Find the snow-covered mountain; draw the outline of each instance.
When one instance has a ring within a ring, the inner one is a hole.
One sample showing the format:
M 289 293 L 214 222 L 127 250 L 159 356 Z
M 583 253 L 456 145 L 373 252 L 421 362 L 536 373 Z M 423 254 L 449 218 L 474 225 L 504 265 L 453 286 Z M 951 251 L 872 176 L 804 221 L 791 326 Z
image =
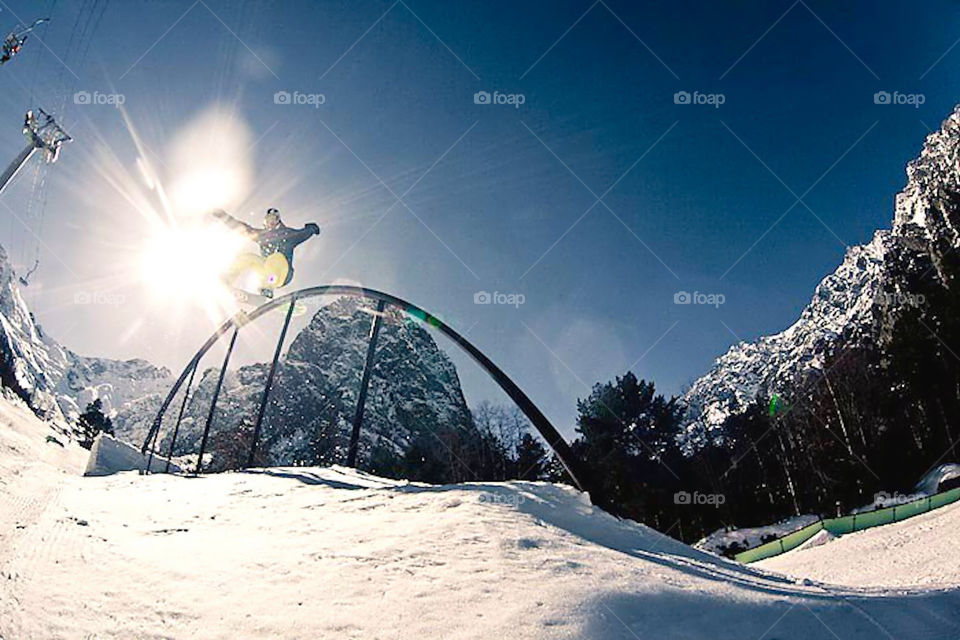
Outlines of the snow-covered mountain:
M 142 360 L 121 361 L 81 356 L 60 345 L 55 339 L 45 333 L 30 311 L 21 294 L 16 273 L 9 263 L 4 249 L 0 246 L 0 381 L 28 404 L 40 417 L 63 424 L 74 421 L 87 404 L 97 398 L 101 399 L 105 412 L 112 415 L 126 404 L 161 392 L 170 386 L 170 372 Z
M 960 189 L 960 110 L 959 106 L 936 132 L 929 135 L 919 157 L 907 165 L 908 184 L 897 196 L 892 230 L 878 230 L 869 244 L 850 248 L 840 266 L 818 284 L 812 300 L 794 324 L 781 333 L 761 338 L 755 342 L 737 344 L 717 360 L 713 368 L 691 386 L 684 396 L 692 444 L 696 444 L 721 436 L 720 427 L 727 416 L 744 410 L 752 401 L 790 393 L 793 387 L 811 374 L 822 370 L 825 356 L 843 345 L 872 343 L 881 347 L 903 309 L 924 304 L 924 297 L 915 286 L 922 277 L 948 289 L 952 283 L 941 267 L 945 257 L 960 244 L 960 208 L 950 201 Z
M 171 372 L 166 368 L 156 366 L 143 359 L 134 359 L 122 361 L 96 357 L 80 356 L 67 349 L 68 367 L 65 373 L 57 382 L 56 395 L 61 411 L 70 419 L 82 412 L 91 401 L 100 398 L 106 415 L 115 416 L 128 405 L 140 403 L 146 399 L 160 397 L 167 392 L 173 382 Z
M 320 309 L 292 342 L 279 362 L 262 431 L 261 449 L 270 464 L 290 464 L 316 461 L 332 448 L 341 447 L 348 441 L 374 313 L 364 302 L 344 297 Z M 428 332 L 399 310 L 387 310 L 382 324 L 365 412 L 360 451 L 361 463 L 379 455 L 402 456 L 418 441 L 433 452 L 453 449 L 476 435 L 454 365 L 438 347 Z M 256 416 L 269 365 L 257 362 L 228 372 L 219 399 L 210 438 L 215 448 L 239 429 L 249 428 Z M 197 451 L 219 370 L 218 366 L 203 371 L 197 389 L 188 403 L 177 443 L 177 453 Z M 156 414 L 159 398 L 155 397 L 127 405 L 116 418 L 117 434 L 137 443 L 143 440 Z M 162 446 L 168 446 L 169 428 L 161 436 Z
M 63 421 L 64 417 L 56 398 L 56 388 L 59 381 L 65 374 L 71 363 L 65 349 L 45 335 L 29 310 L 20 292 L 15 271 L 10 265 L 5 250 L 0 246 L 0 381 L 25 401 L 39 415 L 55 421 Z

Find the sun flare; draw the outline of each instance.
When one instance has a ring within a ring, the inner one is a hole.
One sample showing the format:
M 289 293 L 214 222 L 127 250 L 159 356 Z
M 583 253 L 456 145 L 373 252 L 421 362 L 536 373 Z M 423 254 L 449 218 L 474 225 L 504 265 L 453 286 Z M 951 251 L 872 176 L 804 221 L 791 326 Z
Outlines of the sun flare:
M 229 267 L 246 242 L 244 238 L 214 223 L 201 223 L 181 227 L 163 227 L 147 238 L 143 253 L 141 272 L 144 280 L 150 287 L 153 294 L 164 299 L 185 298 L 204 302 L 217 300 L 224 295 L 224 287 L 221 276 Z
M 153 155 L 142 142 L 130 117 L 124 112 L 124 120 L 137 148 L 136 172 L 107 162 L 116 169 L 110 174 L 111 181 L 126 203 L 133 204 L 141 215 L 142 225 L 134 232 L 141 237 L 129 274 L 139 281 L 153 302 L 173 311 L 192 313 L 201 307 L 214 324 L 236 309 L 236 302 L 222 278 L 249 241 L 207 215 L 219 207 L 233 212 L 243 207 L 253 184 L 251 161 L 248 152 L 252 141 L 249 129 L 237 114 L 224 106 L 213 105 L 186 122 L 175 134 L 161 156 Z

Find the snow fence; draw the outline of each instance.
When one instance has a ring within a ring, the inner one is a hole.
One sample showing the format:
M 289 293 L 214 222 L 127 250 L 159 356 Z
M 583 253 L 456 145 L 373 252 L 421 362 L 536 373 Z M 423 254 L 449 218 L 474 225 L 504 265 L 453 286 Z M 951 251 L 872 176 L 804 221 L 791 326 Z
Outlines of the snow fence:
M 821 520 L 774 540 L 735 555 L 734 560 L 747 564 L 782 554 L 798 547 L 823 529 L 834 535 L 842 535 L 904 520 L 960 500 L 960 487 L 899 505 L 841 517 Z

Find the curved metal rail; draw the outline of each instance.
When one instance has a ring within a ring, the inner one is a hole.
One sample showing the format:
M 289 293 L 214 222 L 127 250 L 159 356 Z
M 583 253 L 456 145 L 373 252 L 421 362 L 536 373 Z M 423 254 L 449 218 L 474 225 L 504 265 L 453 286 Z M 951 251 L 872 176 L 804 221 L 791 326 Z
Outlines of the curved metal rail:
M 587 492 L 591 488 L 586 475 L 567 443 L 548 419 L 530 399 L 503 371 L 475 346 L 442 320 L 418 306 L 393 295 L 373 289 L 348 285 L 322 285 L 299 290 L 273 300 L 248 313 L 241 311 L 222 324 L 201 347 L 184 369 L 165 398 L 141 449 L 146 456 L 148 448 L 152 459 L 155 443 L 163 417 L 174 397 L 189 376 L 191 380 L 201 359 L 223 336 L 233 330 L 234 332 L 272 310 L 287 304 L 292 305 L 298 300 L 320 296 L 341 295 L 353 296 L 376 300 L 385 305 L 396 307 L 438 330 L 456 344 L 484 369 L 522 411 L 555 453 L 578 488 Z M 593 495 L 594 502 L 600 496 Z

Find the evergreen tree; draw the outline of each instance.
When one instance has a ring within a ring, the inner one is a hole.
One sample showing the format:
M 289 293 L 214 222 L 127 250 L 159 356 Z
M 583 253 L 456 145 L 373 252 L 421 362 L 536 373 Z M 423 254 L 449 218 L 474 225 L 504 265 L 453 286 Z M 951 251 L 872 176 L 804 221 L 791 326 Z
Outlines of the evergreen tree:
M 391 478 L 401 479 L 405 477 L 404 458 L 396 453 L 391 444 L 378 438 L 376 442 L 371 449 L 367 466 L 368 471 L 375 475 Z
M 592 479 L 602 505 L 617 514 L 658 526 L 669 526 L 665 521 L 682 473 L 683 457 L 676 443 L 683 411 L 678 399 L 656 395 L 653 384 L 636 378 L 631 372 L 610 383 L 597 384 L 587 398 L 578 402 L 578 438 L 572 448 L 585 465 Z
M 96 437 L 100 433 L 105 433 L 109 435 L 113 435 L 113 430 L 112 421 L 103 413 L 101 400 L 99 398 L 88 404 L 84 413 L 80 415 L 79 420 L 78 439 L 81 446 L 87 449 L 91 448 Z
M 345 463 L 349 444 L 346 434 L 346 425 L 339 419 L 339 415 L 329 411 L 317 419 L 315 431 L 312 442 L 308 446 L 309 453 L 308 464 L 312 466 L 328 466 Z
M 549 455 L 545 447 L 539 440 L 529 433 L 523 433 L 516 448 L 516 458 L 515 467 L 517 471 L 517 478 L 521 480 L 545 480 L 549 459 Z
M 555 454 L 551 454 L 544 469 L 545 479 L 550 482 L 573 485 L 573 482 L 560 459 Z

